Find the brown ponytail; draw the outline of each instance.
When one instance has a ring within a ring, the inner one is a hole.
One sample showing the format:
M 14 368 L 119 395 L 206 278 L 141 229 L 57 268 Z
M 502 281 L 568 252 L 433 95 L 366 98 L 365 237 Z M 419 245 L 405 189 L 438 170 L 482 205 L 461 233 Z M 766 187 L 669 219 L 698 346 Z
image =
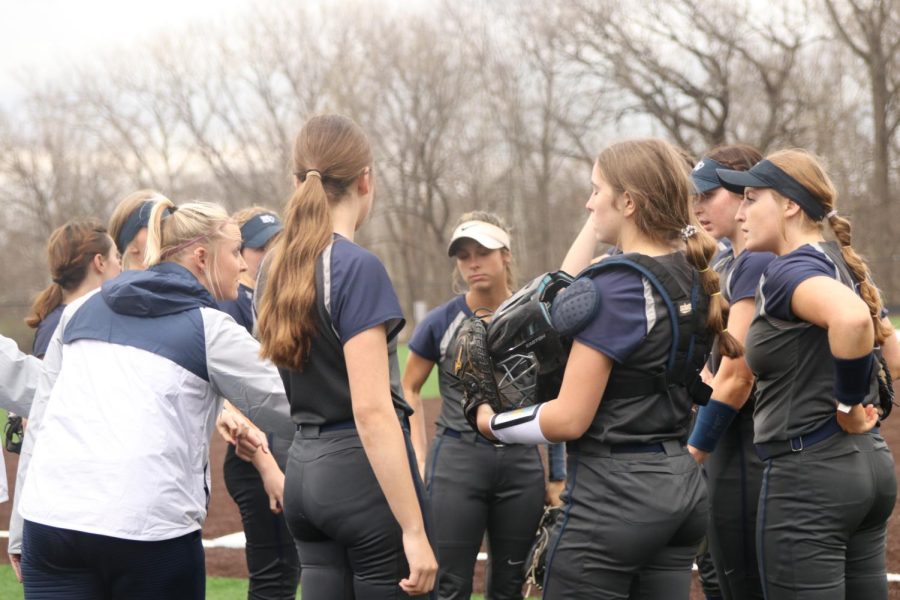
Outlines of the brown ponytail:
M 112 241 L 106 230 L 99 221 L 92 219 L 71 221 L 53 231 L 48 241 L 47 251 L 52 283 L 38 294 L 25 321 L 29 327 L 36 328 L 43 319 L 63 302 L 64 292 L 77 289 L 86 278 L 89 265 L 97 254 L 107 256 L 112 246 Z
M 643 234 L 657 241 L 673 244 L 685 237 L 686 259 L 698 271 L 704 292 L 710 297 L 707 324 L 708 331 L 717 338 L 722 355 L 735 359 L 743 354 L 742 345 L 726 329 L 729 306 L 720 293 L 718 274 L 709 266 L 717 247 L 715 241 L 700 226 L 690 206 L 695 190 L 690 178 L 690 165 L 682 153 L 666 141 L 659 139 L 641 139 L 617 143 L 605 149 L 597 159 L 596 164 L 604 179 L 611 185 L 617 196 L 628 192 L 635 204 L 634 223 Z
M 867 305 L 873 322 L 876 343 L 880 345 L 895 332 L 882 322 L 883 299 L 872 281 L 870 271 L 866 263 L 851 246 L 851 225 L 849 220 L 836 214 L 825 218 L 840 245 L 843 258 L 859 285 L 860 295 Z M 810 192 L 823 206 L 830 213 L 836 210 L 838 191 L 818 159 L 813 154 L 801 149 L 789 149 L 777 152 L 766 158 L 786 172 Z M 821 224 L 814 223 L 804 212 L 803 217 L 813 226 L 821 227 Z
M 368 140 L 358 125 L 346 117 L 335 115 L 313 117 L 298 134 L 294 147 L 294 172 L 299 184 L 285 207 L 283 231 L 270 253 L 266 285 L 259 305 L 258 330 L 261 347 L 260 354 L 280 367 L 301 370 L 309 354 L 313 337 L 317 334 L 315 270 L 318 258 L 331 241 L 333 232 L 331 208 L 345 197 L 352 186 L 371 164 L 372 156 Z

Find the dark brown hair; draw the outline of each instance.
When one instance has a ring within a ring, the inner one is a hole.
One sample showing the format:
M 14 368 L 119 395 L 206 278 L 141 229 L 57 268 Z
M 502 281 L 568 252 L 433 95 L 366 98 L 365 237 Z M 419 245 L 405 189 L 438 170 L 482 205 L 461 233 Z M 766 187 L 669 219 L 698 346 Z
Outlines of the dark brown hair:
M 747 171 L 764 158 L 762 154 L 752 146 L 745 144 L 718 145 L 706 154 L 707 157 L 724 165 L 731 170 Z
M 106 257 L 112 247 L 112 241 L 106 230 L 98 220 L 92 219 L 72 220 L 53 231 L 48 241 L 47 249 L 49 266 L 52 283 L 37 295 L 31 307 L 30 315 L 24 320 L 29 327 L 36 328 L 42 320 L 63 302 L 63 291 L 72 291 L 79 287 L 87 275 L 89 265 L 97 254 Z

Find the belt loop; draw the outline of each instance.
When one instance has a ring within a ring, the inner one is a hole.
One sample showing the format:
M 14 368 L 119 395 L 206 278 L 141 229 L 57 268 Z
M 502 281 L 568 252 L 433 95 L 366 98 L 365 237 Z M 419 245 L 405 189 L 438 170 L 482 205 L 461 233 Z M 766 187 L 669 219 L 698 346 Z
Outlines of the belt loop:
M 311 424 L 304 424 L 299 427 L 300 434 L 302 438 L 311 439 L 318 439 L 320 436 L 320 429 L 319 425 Z
M 803 436 L 797 436 L 796 438 L 792 438 L 789 440 L 790 448 L 792 452 L 800 452 L 804 449 L 803 440 Z
M 666 456 L 676 456 L 680 455 L 684 453 L 684 447 L 680 440 L 674 439 L 669 439 L 671 440 L 666 440 L 661 443 L 665 452 Z

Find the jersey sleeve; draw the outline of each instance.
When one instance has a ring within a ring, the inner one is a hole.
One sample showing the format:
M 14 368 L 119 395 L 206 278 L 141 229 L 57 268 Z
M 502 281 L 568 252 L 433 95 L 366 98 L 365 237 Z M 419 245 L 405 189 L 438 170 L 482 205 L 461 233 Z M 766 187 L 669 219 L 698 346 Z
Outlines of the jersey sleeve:
M 640 344 L 648 332 L 647 310 L 652 310 L 653 306 L 648 306 L 646 295 L 652 296 L 651 290 L 645 287 L 641 276 L 635 271 L 627 267 L 619 267 L 600 272 L 592 278 L 600 299 L 598 311 L 592 320 L 575 338 L 579 342 L 601 352 L 617 362 L 623 363 Z
M 393 338 L 403 327 L 405 323 L 399 301 L 384 265 L 375 255 L 347 242 L 343 244 L 335 243 L 332 259 L 331 306 L 331 316 L 333 325 L 342 345 L 358 334 L 381 324 L 386 324 L 388 339 Z
M 440 361 L 440 341 L 442 334 L 441 330 L 442 312 L 439 307 L 428 313 L 421 323 L 417 325 L 408 344 L 409 349 L 425 359 L 435 362 Z
M 791 302 L 794 291 L 801 283 L 810 278 L 820 276 L 835 278 L 836 274 L 835 267 L 823 257 L 819 257 L 811 254 L 801 253 L 794 255 L 788 255 L 772 261 L 766 269 L 761 289 L 766 314 L 784 320 L 796 319 L 791 310 Z
M 737 264 L 731 278 L 729 286 L 729 297 L 732 304 L 744 299 L 754 298 L 760 280 L 766 268 L 775 257 L 773 253 L 761 252 L 751 252 Z

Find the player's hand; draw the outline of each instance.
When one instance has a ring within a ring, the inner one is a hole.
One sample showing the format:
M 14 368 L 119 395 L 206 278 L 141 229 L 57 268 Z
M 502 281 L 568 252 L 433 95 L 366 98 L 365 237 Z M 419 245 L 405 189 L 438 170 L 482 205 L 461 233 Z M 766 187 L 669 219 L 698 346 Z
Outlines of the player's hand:
M 15 553 L 9 553 L 8 555 L 10 562 L 15 574 L 17 581 L 21 584 L 23 581 L 21 571 L 21 554 Z
M 235 439 L 240 432 L 246 425 L 233 413 L 226 409 L 221 411 L 216 421 L 216 428 L 219 433 L 228 443 L 235 444 Z
M 477 407 L 476 420 L 480 433 L 490 440 L 495 440 L 495 438 L 491 431 L 490 424 L 492 417 L 496 414 L 493 410 L 486 402 Z
M 283 503 L 285 476 L 279 468 L 274 468 L 261 475 L 263 480 L 264 488 L 269 498 L 270 510 L 275 514 L 280 514 L 283 510 Z
M 708 457 L 709 453 L 690 445 L 687 446 L 689 452 L 691 455 L 699 465 L 702 465 Z
M 403 533 L 403 543 L 404 551 L 410 570 L 409 576 L 400 581 L 399 585 L 404 592 L 412 597 L 430 592 L 434 586 L 438 566 L 433 551 L 423 529 L 421 532 L 411 534 Z
M 257 451 L 269 454 L 268 441 L 264 433 L 259 430 L 252 429 L 245 425 L 243 429 L 237 434 L 235 441 L 235 452 L 238 457 L 248 462 L 252 462 L 253 458 Z
M 841 428 L 846 432 L 852 434 L 859 434 L 867 432 L 873 428 L 877 423 L 878 419 L 878 413 L 876 409 L 873 405 L 867 405 L 857 404 L 852 407 L 849 413 L 844 413 L 837 410 L 837 421 Z
M 565 481 L 548 481 L 547 484 L 545 494 L 545 505 L 548 505 L 552 507 L 558 507 L 563 505 L 561 495 L 565 488 Z

